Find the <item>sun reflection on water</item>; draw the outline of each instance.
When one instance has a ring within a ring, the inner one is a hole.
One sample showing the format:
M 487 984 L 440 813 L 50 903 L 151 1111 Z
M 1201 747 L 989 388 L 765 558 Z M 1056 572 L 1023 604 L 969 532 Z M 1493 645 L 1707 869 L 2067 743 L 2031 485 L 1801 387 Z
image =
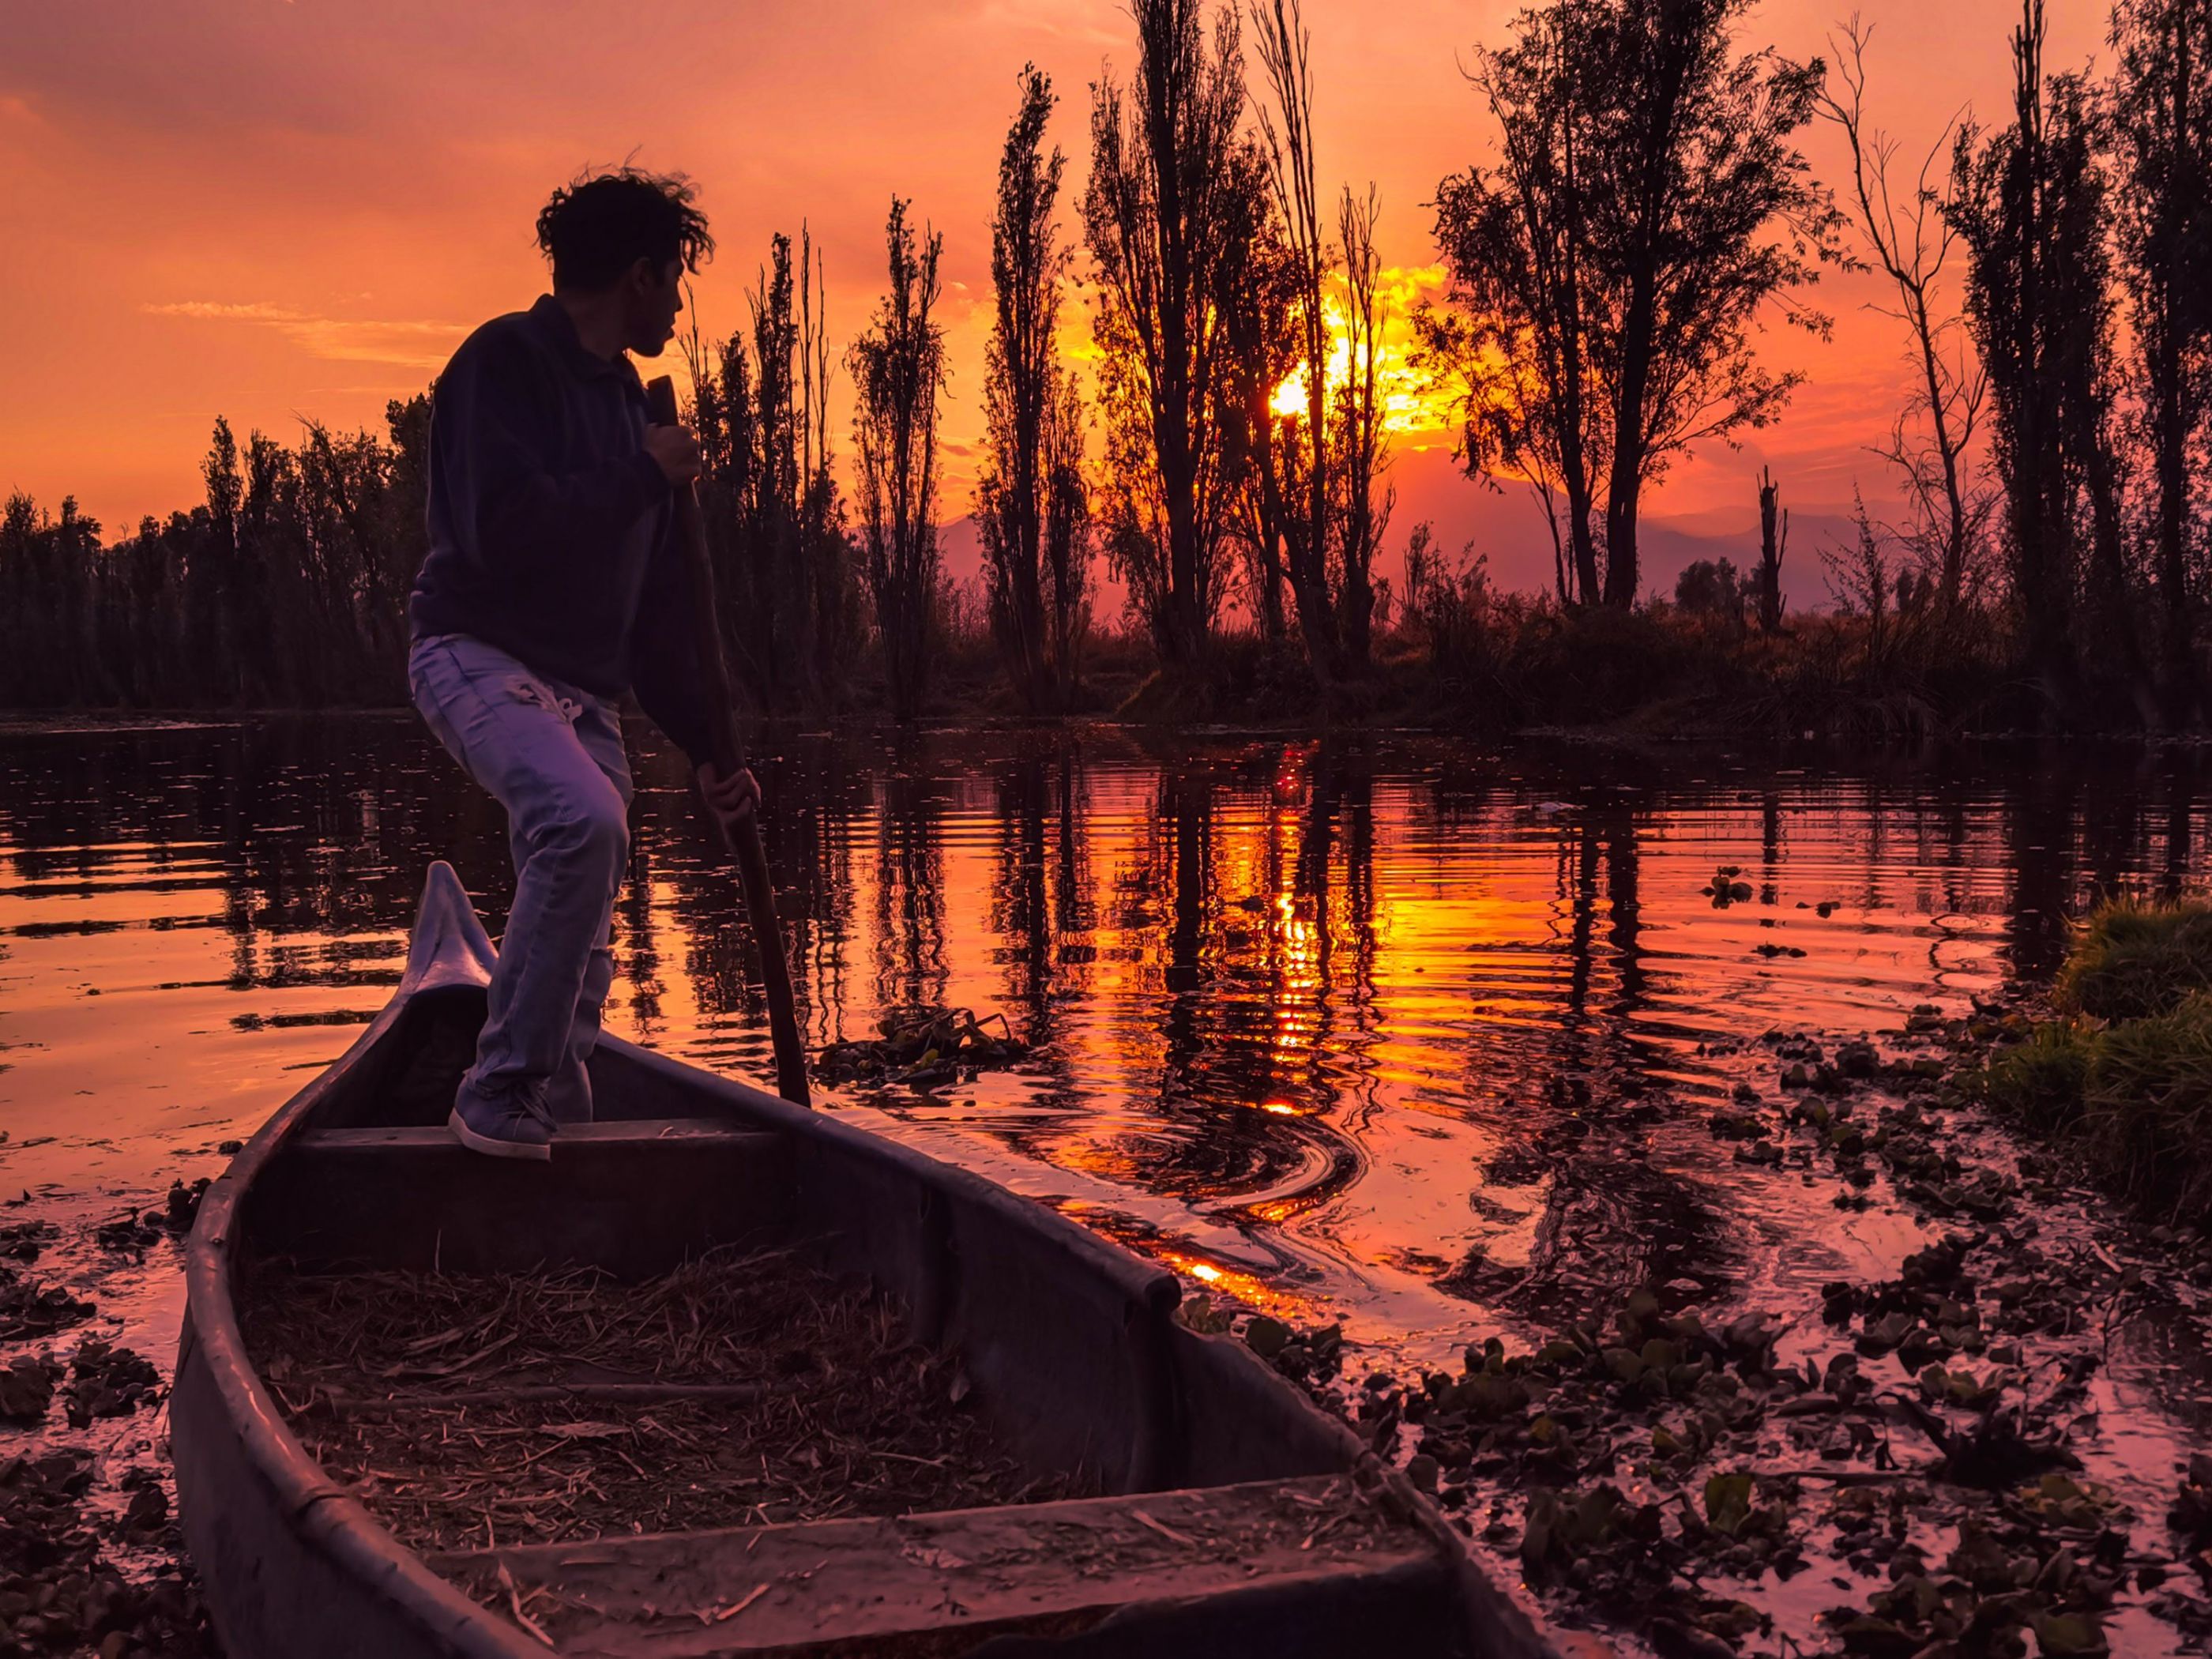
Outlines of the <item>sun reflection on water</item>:
M 1784 1183 L 1749 1175 L 1703 1133 L 1698 1105 L 1730 1085 L 1733 1047 L 1777 1023 L 1860 1029 L 2051 968 L 2070 904 L 2112 884 L 2172 883 L 2197 867 L 2203 787 L 2190 760 L 2115 784 L 2074 758 L 1946 772 L 1821 775 L 1696 756 L 1650 763 L 1577 750 L 1494 755 L 1446 738 L 1170 741 L 1103 729 L 1067 734 L 943 732 L 893 740 L 787 735 L 764 748 L 771 848 L 811 1041 L 870 1035 L 884 1009 L 931 1001 L 1001 1012 L 1035 1051 L 1024 1070 L 866 1103 L 874 1123 L 1055 1204 L 1226 1296 L 1346 1319 L 1358 1340 L 1447 1353 L 1471 1331 L 1592 1301 L 1605 1285 L 1692 1263 L 1725 1296 L 1831 1275 L 1855 1253 L 1891 1249 Z M 421 867 L 450 856 L 496 927 L 510 884 L 499 817 L 407 722 L 337 722 L 0 744 L 0 1168 L 8 1184 L 166 1182 L 177 1155 L 248 1130 L 374 1012 L 394 980 Z M 766 1025 L 731 886 L 695 832 L 679 762 L 641 753 L 633 867 L 618 903 L 611 1029 L 720 1069 L 765 1072 Z M 1741 866 L 1759 896 L 1717 910 L 1700 891 L 1718 862 Z

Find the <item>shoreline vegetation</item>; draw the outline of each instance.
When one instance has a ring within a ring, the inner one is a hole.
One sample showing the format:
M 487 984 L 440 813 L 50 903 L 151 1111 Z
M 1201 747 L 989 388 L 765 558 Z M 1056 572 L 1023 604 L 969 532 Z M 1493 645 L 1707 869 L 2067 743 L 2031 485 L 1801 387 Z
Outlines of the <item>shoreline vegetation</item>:
M 2176 1224 L 2203 1217 L 2212 1204 L 2212 902 L 2191 898 L 2164 904 L 2118 900 L 2100 907 L 2084 923 L 2051 996 L 2052 1018 L 2035 1022 L 1993 1057 L 1967 1086 L 1994 1110 L 2032 1137 L 2075 1152 L 2102 1187 L 2164 1224 Z
M 1383 203 L 1334 182 L 1314 140 L 1331 72 L 1292 0 L 1132 0 L 1133 54 L 1091 86 L 1083 154 L 1054 144 L 1052 76 L 1028 65 L 998 163 L 974 523 L 981 574 L 955 583 L 942 556 L 946 360 L 937 231 L 922 204 L 890 198 L 878 305 L 839 349 L 813 238 L 773 237 L 742 330 L 682 341 L 705 469 L 700 485 L 733 672 L 762 714 L 1114 714 L 1155 722 L 1400 720 L 1494 731 L 1614 724 L 1647 733 L 2204 732 L 2212 465 L 2212 16 L 2195 0 L 2116 0 L 2104 66 L 2047 71 L 2043 0 L 1985 48 L 2011 60 L 2010 108 L 1900 137 L 1880 126 L 1882 67 L 1873 29 L 1854 20 L 1807 63 L 1757 46 L 1750 0 L 1552 0 L 1474 49 L 1467 167 L 1439 180 L 1431 205 L 1441 295 L 1410 313 L 1386 281 L 1373 236 Z M 0 707 L 167 708 L 403 704 L 406 597 L 421 560 L 431 396 L 392 400 L 381 433 L 306 423 L 294 444 L 215 420 L 199 502 L 111 538 L 76 505 L 11 495 L 0 512 Z M 1791 544 L 1787 482 L 1764 470 L 1741 551 L 1692 563 L 1664 593 L 1638 549 L 1647 499 L 1682 458 L 1777 428 L 1804 380 L 1780 323 L 1825 336 L 1819 283 L 1838 269 L 1873 276 L 1900 350 L 1894 426 L 1868 455 L 1897 501 L 1829 547 Z M 1470 488 L 1529 492 L 1544 515 L 1554 579 L 1541 594 L 1499 591 L 1481 545 L 1442 546 L 1431 525 L 1394 523 L 1393 421 L 1415 405 L 1452 430 Z M 1843 140 L 1842 177 L 1820 179 L 1802 145 L 1822 125 Z M 1091 334 L 1079 364 L 1059 339 L 1079 307 Z M 1121 617 L 1097 615 L 1105 569 L 1126 599 Z
M 1910 744 L 1947 738 L 2075 737 L 2156 743 L 2212 741 L 2212 728 L 2147 729 L 2114 684 L 2097 720 L 2052 733 L 2039 684 L 2009 655 L 1991 617 L 1961 633 L 1935 629 L 1905 644 L 1881 638 L 1859 617 L 1821 614 L 1796 618 L 1781 635 L 1764 636 L 1732 618 L 1658 603 L 1629 612 L 1579 611 L 1537 597 L 1482 595 L 1448 617 L 1389 632 L 1369 674 L 1358 685 L 1316 686 L 1295 649 L 1247 634 L 1224 634 L 1203 676 L 1164 669 L 1140 635 L 1105 634 L 1090 640 L 1086 672 L 1060 708 L 1039 714 L 1008 688 L 989 637 L 948 633 L 941 641 L 928 700 L 902 722 L 879 686 L 862 681 L 837 710 L 752 710 L 757 719 L 815 725 L 1115 723 L 1169 729 L 1204 726 L 1257 731 L 1439 730 L 1491 739 L 1531 734 L 1654 742 L 1838 740 L 1853 745 Z M 178 720 L 277 717 L 321 713 L 410 713 L 404 688 L 377 676 L 373 693 L 356 698 L 196 697 L 0 702 L 10 723 L 27 726 L 76 718 Z

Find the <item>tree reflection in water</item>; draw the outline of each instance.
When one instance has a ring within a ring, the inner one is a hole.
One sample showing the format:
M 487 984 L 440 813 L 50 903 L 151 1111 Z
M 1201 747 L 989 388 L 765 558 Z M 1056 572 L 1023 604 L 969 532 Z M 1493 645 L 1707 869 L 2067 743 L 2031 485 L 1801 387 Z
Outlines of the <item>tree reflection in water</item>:
M 757 744 L 787 939 L 812 1041 L 869 1033 L 884 1009 L 928 1001 L 1001 1012 L 1035 1051 L 1028 1070 L 872 1103 L 890 1130 L 1023 1182 L 1116 1236 L 1307 1314 L 1346 1313 L 1376 1333 L 1443 1335 L 1504 1314 L 1540 1323 L 1596 1306 L 1628 1283 L 1690 1279 L 1719 1297 L 1776 1275 L 1815 1282 L 1857 1246 L 1823 1199 L 1734 1163 L 1698 1110 L 1741 1074 L 1723 1051 L 1778 1023 L 1854 1031 L 2056 966 L 2069 913 L 2113 889 L 2179 891 L 2199 873 L 2204 762 L 2191 750 L 2139 758 L 2075 747 L 1954 751 L 1850 769 L 1823 755 L 1646 757 L 1580 746 L 1489 752 L 1442 737 L 1198 738 L 1038 730 L 770 734 Z M 0 738 L 0 965 L 8 980 L 0 1098 L 15 1140 L 56 1133 L 40 1158 L 162 1163 L 186 1125 L 251 1125 L 333 1053 L 393 983 L 423 863 L 452 858 L 496 929 L 512 885 L 499 814 L 404 718 L 356 717 L 156 729 L 21 730 Z M 680 759 L 641 750 L 631 875 L 617 910 L 613 1029 L 716 1066 L 760 1073 L 768 1053 L 749 938 L 731 884 L 699 834 Z M 1702 890 L 1719 864 L 1740 865 L 1754 897 L 1717 909 Z

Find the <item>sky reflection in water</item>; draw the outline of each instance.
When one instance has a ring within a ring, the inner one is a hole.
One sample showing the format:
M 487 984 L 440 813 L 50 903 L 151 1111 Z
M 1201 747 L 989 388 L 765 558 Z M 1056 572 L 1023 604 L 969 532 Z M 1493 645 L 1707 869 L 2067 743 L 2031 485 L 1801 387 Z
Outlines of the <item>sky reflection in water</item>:
M 1885 1271 L 1919 1236 L 1906 1219 L 1838 1214 L 1824 1189 L 1735 1164 L 1692 1107 L 1766 1064 L 1731 1047 L 1778 1024 L 1856 1033 L 2055 965 L 2067 912 L 2103 889 L 2176 886 L 2201 846 L 2203 781 L 2193 760 L 2008 750 L 1854 771 L 1687 751 L 1638 758 L 1588 747 L 1493 751 L 1439 738 L 1165 739 L 1103 728 L 1078 733 L 939 731 L 902 739 L 788 733 L 766 743 L 771 836 L 811 1042 L 870 1035 L 880 1010 L 921 1000 L 1000 1011 L 1037 1048 L 1033 1068 L 922 1097 L 844 1097 L 837 1108 L 1042 1198 L 1193 1274 L 1300 1319 L 1346 1316 L 1353 1338 L 1426 1362 L 1504 1322 L 1540 1327 L 1640 1280 L 1698 1279 L 1711 1306 L 1809 1290 L 1839 1273 Z M 500 817 L 407 719 L 350 717 L 167 729 L 21 730 L 0 738 L 0 1188 L 121 1195 L 216 1167 L 216 1145 L 248 1131 L 342 1048 L 389 993 L 424 863 L 451 857 L 496 931 L 511 888 Z M 692 824 L 679 763 L 642 754 L 631 878 L 620 901 L 611 1029 L 719 1070 L 764 1075 L 768 1038 L 727 886 Z M 1717 910 L 1700 890 L 1719 864 L 1741 865 L 1755 899 Z

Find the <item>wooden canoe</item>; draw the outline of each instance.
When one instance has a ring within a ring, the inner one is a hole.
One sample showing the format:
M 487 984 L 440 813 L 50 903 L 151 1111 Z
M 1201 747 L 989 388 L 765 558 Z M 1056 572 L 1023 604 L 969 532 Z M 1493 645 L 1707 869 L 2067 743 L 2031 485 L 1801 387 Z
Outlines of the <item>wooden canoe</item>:
M 186 1250 L 188 1304 L 170 1413 L 181 1521 L 222 1641 L 235 1659 L 543 1655 L 540 1639 L 464 1589 L 492 1579 L 592 1611 L 556 1634 L 562 1653 L 665 1656 L 718 1654 L 1136 1656 L 1540 1656 L 1551 1650 L 1477 1570 L 1435 1509 L 1241 1344 L 1179 1324 L 1175 1276 L 969 1173 L 752 1088 L 609 1038 L 592 1061 L 598 1121 L 561 1139 L 550 1165 L 481 1158 L 457 1146 L 441 1120 L 479 1020 L 494 948 L 450 866 L 432 866 L 400 986 L 354 1046 L 271 1118 L 207 1192 Z M 716 1246 L 776 1243 L 842 1278 L 864 1278 L 904 1311 L 909 1335 L 957 1357 L 991 1433 L 1026 1470 L 1085 1470 L 1098 1498 L 942 1513 L 637 1535 L 425 1556 L 410 1551 L 306 1450 L 249 1355 L 234 1292 L 256 1261 L 283 1260 L 315 1272 L 402 1268 L 507 1273 L 584 1264 L 641 1279 Z

